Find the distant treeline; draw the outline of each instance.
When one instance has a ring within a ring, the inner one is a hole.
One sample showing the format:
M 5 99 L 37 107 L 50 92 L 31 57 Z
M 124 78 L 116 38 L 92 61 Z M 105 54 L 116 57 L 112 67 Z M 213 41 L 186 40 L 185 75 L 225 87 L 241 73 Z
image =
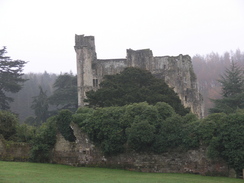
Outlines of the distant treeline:
M 205 104 L 205 113 L 207 114 L 209 108 L 214 107 L 210 99 L 216 99 L 220 97 L 221 87 L 218 81 L 220 75 L 224 73 L 225 69 L 229 67 L 232 60 L 241 66 L 244 66 L 244 53 L 239 48 L 235 51 L 226 52 L 222 55 L 213 52 L 209 54 L 205 55 L 197 55 L 193 56 L 192 60 L 195 74 L 196 73 L 199 84 L 199 89 L 203 96 Z M 41 86 L 43 90 L 47 95 L 48 97 L 52 95 L 55 88 L 53 86 L 54 82 L 55 82 L 59 75 L 51 73 L 43 72 L 45 73 L 30 73 L 23 75 L 24 79 L 29 79 L 25 82 L 21 91 L 15 94 L 8 94 L 15 99 L 11 106 L 11 110 L 19 116 L 21 122 L 23 122 L 27 117 L 34 116 L 34 112 L 31 108 L 33 97 L 38 96 L 40 91 L 39 86 Z
M 26 118 L 31 116 L 35 116 L 34 112 L 31 108 L 33 97 L 38 96 L 38 95 L 40 91 L 39 86 L 46 92 L 47 96 L 50 96 L 53 92 L 54 90 L 53 85 L 58 76 L 57 74 L 52 74 L 45 72 L 43 73 L 29 73 L 24 75 L 23 78 L 28 80 L 24 83 L 23 87 L 18 93 L 14 94 L 7 94 L 10 96 L 14 98 L 14 102 L 10 104 L 11 106 L 11 111 L 15 113 L 19 116 L 20 121 L 23 122 Z

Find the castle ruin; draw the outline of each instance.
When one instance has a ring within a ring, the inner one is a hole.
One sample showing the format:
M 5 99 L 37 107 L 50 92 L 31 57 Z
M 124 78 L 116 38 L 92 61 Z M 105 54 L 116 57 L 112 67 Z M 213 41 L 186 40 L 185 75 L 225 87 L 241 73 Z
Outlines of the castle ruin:
M 154 76 L 163 80 L 171 87 L 172 87 L 179 97 L 185 107 L 190 107 L 191 111 L 195 114 L 197 114 L 199 118 L 203 118 L 204 114 L 203 99 L 200 93 L 198 88 L 197 79 L 192 67 L 191 57 L 187 55 L 180 55 L 175 57 L 165 56 L 157 56 L 155 57 L 150 49 L 137 50 L 127 49 L 127 54 L 126 58 L 120 59 L 97 59 L 95 45 L 95 40 L 94 36 L 75 35 L 75 45 L 74 47 L 76 52 L 77 66 L 77 74 L 78 96 L 78 103 L 79 107 L 83 107 L 85 104 L 83 100 L 86 98 L 86 92 L 90 90 L 97 90 L 101 81 L 103 80 L 103 76 L 108 75 L 113 75 L 121 72 L 127 67 L 136 67 L 150 71 Z

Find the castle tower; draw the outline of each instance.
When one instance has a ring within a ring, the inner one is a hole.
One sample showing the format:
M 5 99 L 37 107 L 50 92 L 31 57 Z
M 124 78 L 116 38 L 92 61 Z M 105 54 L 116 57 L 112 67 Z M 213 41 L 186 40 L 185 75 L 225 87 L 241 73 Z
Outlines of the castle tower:
M 190 56 L 186 55 L 181 55 L 173 57 L 169 56 L 160 56 L 154 57 L 151 49 L 137 50 L 127 49 L 127 59 L 97 59 L 96 55 L 95 46 L 95 41 L 94 36 L 75 35 L 75 49 L 77 58 L 77 75 L 78 97 L 78 103 L 79 107 L 84 107 L 84 100 L 86 97 L 86 92 L 91 90 L 95 90 L 99 88 L 99 84 L 103 79 L 103 75 L 110 75 L 119 73 L 127 67 L 136 67 L 150 71 L 154 76 L 165 81 L 170 87 L 174 88 L 174 90 L 178 95 L 182 103 L 186 107 L 190 107 L 192 112 L 198 115 L 201 119 L 204 115 L 204 110 L 203 99 L 198 89 L 197 79 L 195 74 L 193 68 Z
M 86 92 L 92 89 L 93 85 L 92 63 L 96 60 L 95 41 L 93 36 L 75 35 L 75 45 L 74 47 L 76 52 L 77 68 L 77 77 L 78 97 L 78 106 L 83 108 L 84 104 L 83 99 L 86 98 L 85 95 Z

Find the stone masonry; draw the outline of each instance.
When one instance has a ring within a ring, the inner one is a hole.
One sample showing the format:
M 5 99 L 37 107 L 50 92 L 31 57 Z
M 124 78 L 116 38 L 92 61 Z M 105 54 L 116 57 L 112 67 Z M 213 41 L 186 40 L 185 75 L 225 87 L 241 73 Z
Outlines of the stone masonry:
M 233 176 L 231 173 L 235 171 L 229 168 L 227 164 L 222 159 L 211 160 L 207 157 L 206 152 L 206 148 L 202 147 L 198 149 L 186 151 L 182 151 L 175 149 L 173 149 L 169 152 L 159 154 L 147 153 L 138 153 L 128 150 L 124 153 L 116 156 L 104 156 L 99 148 L 92 143 L 87 136 L 87 134 L 83 133 L 79 128 L 77 124 L 72 123 L 71 125 L 73 130 L 76 137 L 76 142 L 70 142 L 65 140 L 61 133 L 57 134 L 57 140 L 54 148 L 52 152 L 52 163 L 64 164 L 68 165 L 77 166 L 85 166 L 115 168 L 117 168 L 135 171 L 147 172 L 170 173 L 192 173 L 204 175 L 215 175 L 230 176 L 235 177 L 235 172 Z
M 97 90 L 99 87 L 99 85 L 105 75 L 111 75 L 119 73 L 127 67 L 136 67 L 150 71 L 155 77 L 160 78 L 166 82 L 169 86 L 173 88 L 178 95 L 182 102 L 185 107 L 190 107 L 192 112 L 198 115 L 199 119 L 204 116 L 203 99 L 199 91 L 196 76 L 194 72 L 190 56 L 186 55 L 181 55 L 174 57 L 166 56 L 154 57 L 152 52 L 150 49 L 138 50 L 127 49 L 127 54 L 126 58 L 122 59 L 97 59 L 95 47 L 95 40 L 94 36 L 75 35 L 75 45 L 74 47 L 76 52 L 77 66 L 78 99 L 78 105 L 81 107 L 85 105 L 83 101 L 86 97 L 86 92 L 90 90 Z

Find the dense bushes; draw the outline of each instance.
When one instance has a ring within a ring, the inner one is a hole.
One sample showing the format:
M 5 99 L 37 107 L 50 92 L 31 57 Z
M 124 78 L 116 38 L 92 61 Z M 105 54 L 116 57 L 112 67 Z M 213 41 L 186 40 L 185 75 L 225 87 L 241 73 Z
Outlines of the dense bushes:
M 84 108 L 79 110 L 73 117 L 73 121 L 80 125 L 81 129 L 87 132 L 92 141 L 97 145 L 101 147 L 102 151 L 107 155 L 115 155 L 124 152 L 125 149 L 140 152 L 149 152 L 160 153 L 169 151 L 173 148 L 177 148 L 181 150 L 186 150 L 198 148 L 200 145 L 207 147 L 208 151 L 209 157 L 214 158 L 219 157 L 224 159 L 232 167 L 238 172 L 244 167 L 244 111 L 240 111 L 236 113 L 227 115 L 223 113 L 217 114 L 213 114 L 204 119 L 199 120 L 195 115 L 190 113 L 183 117 L 176 114 L 173 108 L 166 103 L 160 102 L 153 106 L 145 102 L 141 103 L 137 103 L 120 107 L 111 107 L 94 109 Z
M 92 141 L 100 146 L 103 152 L 108 155 L 113 155 L 124 151 L 125 147 L 140 152 L 151 151 L 159 153 L 167 151 L 170 148 L 174 148 L 179 146 L 184 147 L 183 135 L 188 135 L 181 132 L 184 126 L 191 122 L 191 120 L 196 120 L 196 117 L 192 117 L 192 113 L 184 117 L 177 115 L 172 107 L 166 103 L 160 102 L 153 106 L 145 102 L 142 103 L 136 103 L 120 107 L 114 107 L 100 108 L 96 110 L 82 110 L 73 116 L 74 121 L 79 124 L 82 129 L 87 132 Z
M 7 111 L 0 111 L 0 134 L 2 134 L 5 139 L 6 140 L 10 141 L 23 142 L 28 142 L 34 137 L 35 127 L 24 124 L 19 124 L 17 117 L 13 114 Z
M 239 173 L 241 172 L 244 167 L 244 110 L 228 115 L 224 115 L 221 122 L 217 124 L 217 129 L 216 127 L 215 133 L 212 138 L 209 142 L 210 146 L 209 147 L 209 156 L 213 158 L 220 157 L 222 158 L 232 167 Z
M 34 137 L 31 143 L 32 144 L 31 153 L 31 161 L 38 162 L 49 162 L 51 149 L 53 148 L 56 142 L 56 137 L 57 129 L 56 124 L 57 118 L 56 116 L 50 118 L 38 128 Z
M 86 108 L 81 108 L 74 114 L 67 110 L 60 111 L 58 115 L 50 118 L 41 127 L 37 128 L 26 125 L 17 125 L 16 117 L 12 114 L 7 112 L 0 112 L 0 120 L 1 124 L 0 133 L 8 140 L 12 140 L 24 142 L 31 142 L 32 146 L 31 153 L 31 160 L 38 162 L 49 162 L 50 153 L 56 142 L 56 135 L 58 131 L 69 141 L 74 141 L 75 139 L 73 132 L 69 125 L 72 121 L 78 124 L 82 130 L 86 132 L 94 143 L 99 146 L 105 155 L 114 155 L 122 153 L 126 150 L 130 151 L 159 153 L 168 152 L 175 147 L 181 150 L 193 149 L 202 146 L 207 147 L 209 158 L 222 158 L 233 168 L 238 172 L 242 170 L 244 166 L 244 110 L 239 110 L 236 112 L 228 115 L 223 113 L 209 115 L 207 118 L 198 120 L 196 116 L 190 113 L 182 117 L 175 113 L 174 109 L 166 103 L 160 102 L 155 105 L 150 105 L 145 102 L 141 103 L 136 103 L 120 107 L 110 107 L 94 109 Z
M 17 117 L 13 114 L 9 112 L 5 111 L 0 111 L 0 133 L 5 139 L 9 141 L 22 142 L 27 142 L 31 144 L 30 160 L 37 162 L 49 162 L 50 158 L 50 153 L 56 142 L 56 135 L 58 131 L 63 135 L 65 139 L 72 142 L 76 139 L 70 126 L 70 124 L 73 120 L 72 113 L 68 110 L 62 110 L 55 116 L 51 117 L 39 127 L 36 127 L 25 124 L 19 124 Z
M 15 138 L 15 141 L 22 142 L 29 142 L 34 138 L 36 130 L 36 127 L 25 124 L 18 124 L 17 126 Z
M 37 162 L 49 162 L 50 158 L 50 153 L 56 142 L 56 135 L 58 131 L 62 134 L 65 139 L 71 142 L 75 141 L 75 139 L 76 139 L 70 126 L 70 124 L 72 121 L 72 113 L 68 110 L 61 110 L 58 115 L 50 118 L 38 128 L 34 137 L 32 141 L 31 142 L 32 146 L 31 151 L 31 160 Z

